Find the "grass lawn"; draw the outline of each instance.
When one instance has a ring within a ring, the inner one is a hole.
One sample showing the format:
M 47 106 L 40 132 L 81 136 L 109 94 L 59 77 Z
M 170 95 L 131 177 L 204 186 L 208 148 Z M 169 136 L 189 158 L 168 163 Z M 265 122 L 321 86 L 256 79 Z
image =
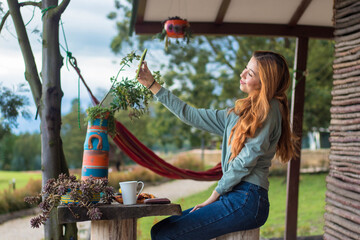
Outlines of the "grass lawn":
M 41 177 L 42 177 L 40 172 L 37 173 L 33 172 L 29 172 L 11 171 L 0 171 L 0 191 L 1 191 L 9 189 L 9 184 L 12 183 L 13 179 L 15 179 L 16 183 L 16 185 L 15 183 L 16 188 L 21 188 L 25 186 L 31 178 L 35 180 L 36 179 L 41 179 Z
M 325 178 L 327 174 L 302 174 L 300 177 L 299 204 L 298 221 L 298 236 L 322 235 L 324 222 L 323 218 L 325 203 L 325 195 L 326 187 Z M 270 188 L 269 192 L 270 208 L 270 214 L 266 224 L 261 229 L 261 236 L 266 238 L 275 237 L 283 237 L 285 226 L 286 192 L 286 182 L 285 177 L 270 177 Z M 197 194 L 184 198 L 180 199 L 174 202 L 181 204 L 182 209 L 184 210 L 204 201 L 209 197 L 215 186 L 215 185 L 207 190 Z M 140 240 L 150 239 L 150 230 L 152 225 L 165 217 L 147 217 L 139 219 L 138 224 L 138 236 Z

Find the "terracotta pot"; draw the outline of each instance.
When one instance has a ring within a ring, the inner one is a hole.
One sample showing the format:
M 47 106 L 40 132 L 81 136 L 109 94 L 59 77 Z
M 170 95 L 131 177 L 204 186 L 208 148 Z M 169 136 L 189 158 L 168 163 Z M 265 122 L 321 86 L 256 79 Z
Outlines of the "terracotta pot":
M 175 19 L 171 20 L 167 20 L 164 25 L 164 30 L 165 28 L 168 37 L 173 38 L 184 38 L 185 34 L 185 30 L 189 27 L 189 25 L 188 21 L 180 19 Z
M 107 130 L 108 122 L 107 116 L 105 119 L 101 119 L 97 118 L 91 123 L 89 120 L 86 137 L 84 144 L 84 150 L 82 166 L 82 174 L 81 179 L 84 180 L 90 177 L 90 176 L 96 179 L 104 178 L 108 178 L 109 156 L 109 146 Z

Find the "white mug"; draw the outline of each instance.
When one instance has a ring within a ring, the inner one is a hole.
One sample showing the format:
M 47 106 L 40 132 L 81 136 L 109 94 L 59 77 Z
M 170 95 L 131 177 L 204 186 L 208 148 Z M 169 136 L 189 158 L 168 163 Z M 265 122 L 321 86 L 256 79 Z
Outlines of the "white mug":
M 141 181 L 127 181 L 125 182 L 121 182 L 119 183 L 121 190 L 123 200 L 123 204 L 126 205 L 131 205 L 136 204 L 137 199 L 137 195 L 141 193 L 144 187 L 144 183 Z M 137 189 L 139 184 L 141 184 L 142 185 L 140 190 L 139 190 L 137 194 Z

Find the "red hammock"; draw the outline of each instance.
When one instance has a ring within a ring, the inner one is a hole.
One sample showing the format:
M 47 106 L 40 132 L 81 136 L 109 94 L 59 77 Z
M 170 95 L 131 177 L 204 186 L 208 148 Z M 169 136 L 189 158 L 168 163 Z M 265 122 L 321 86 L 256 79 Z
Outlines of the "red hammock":
M 140 142 L 130 131 L 126 129 L 124 125 L 117 121 L 116 122 L 116 127 L 117 133 L 113 139 L 117 146 L 122 150 L 134 161 L 140 165 L 147 168 L 160 175 L 166 177 L 174 179 L 190 179 L 204 181 L 208 181 L 219 180 L 222 175 L 221 166 L 221 162 L 214 167 L 206 171 L 201 171 L 199 172 L 185 169 L 181 169 L 170 164 L 165 161 L 158 156 L 150 149 Z M 81 79 L 88 91 L 90 95 L 92 101 L 95 106 L 100 103 L 93 94 L 81 76 L 79 68 L 73 66 L 78 73 Z

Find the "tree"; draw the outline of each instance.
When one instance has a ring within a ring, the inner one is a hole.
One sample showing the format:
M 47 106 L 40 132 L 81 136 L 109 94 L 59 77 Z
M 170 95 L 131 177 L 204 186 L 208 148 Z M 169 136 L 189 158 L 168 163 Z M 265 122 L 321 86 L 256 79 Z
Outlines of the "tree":
M 26 91 L 21 84 L 16 91 L 20 94 L 17 94 L 12 90 L 8 88 L 4 87 L 0 84 L 0 140 L 7 134 L 11 133 L 11 127 L 17 127 L 17 119 L 21 114 L 25 118 L 29 118 L 29 114 L 26 107 L 29 103 L 27 97 L 21 95 L 21 93 Z
M 64 144 L 64 150 L 66 159 L 68 164 L 70 168 L 81 168 L 82 164 L 83 153 L 83 149 L 86 133 L 86 127 L 83 120 L 85 119 L 86 115 L 82 109 L 78 109 L 78 99 L 73 99 L 72 104 L 70 112 L 62 117 L 62 123 L 61 134 Z
M 20 171 L 37 170 L 41 170 L 41 145 L 40 134 L 36 133 L 30 134 L 31 133 L 26 133 L 18 136 L 14 142 L 11 149 L 13 153 L 11 163 L 11 170 Z
M 0 169 L 5 170 L 11 170 L 11 163 L 13 159 L 14 150 L 13 152 L 15 142 L 18 138 L 19 137 L 13 134 L 9 133 L 5 135 L 4 135 L 0 141 Z
M 331 96 L 332 84 L 332 65 L 334 58 L 334 42 L 325 40 L 310 40 L 309 45 L 308 70 L 306 78 L 305 103 L 304 106 L 303 132 L 312 131 L 312 128 L 328 128 L 330 124 L 330 111 L 332 95 Z
M 63 59 L 60 54 L 59 45 L 59 21 L 62 14 L 68 6 L 70 0 L 64 0 L 59 4 L 59 0 L 44 0 L 41 2 L 27 2 L 19 3 L 18 0 L 7 0 L 8 7 L 9 9 L 1 19 L 0 28 L 0 32 L 6 20 L 11 16 L 16 32 L 25 65 L 25 77 L 30 87 L 35 104 L 37 107 L 41 122 L 41 156 L 42 182 L 44 186 L 49 178 L 57 178 L 61 172 L 68 174 L 68 170 L 65 159 L 62 142 L 60 135 L 61 123 L 61 101 L 63 94 L 60 82 L 60 70 L 63 64 Z M 22 6 L 36 6 L 43 11 L 42 22 L 42 61 L 41 80 L 37 68 L 27 31 L 20 10 Z M 77 238 L 76 224 L 67 224 L 65 230 L 65 236 L 63 236 L 63 227 L 59 225 L 54 212 L 45 225 L 45 239 L 50 239 Z

